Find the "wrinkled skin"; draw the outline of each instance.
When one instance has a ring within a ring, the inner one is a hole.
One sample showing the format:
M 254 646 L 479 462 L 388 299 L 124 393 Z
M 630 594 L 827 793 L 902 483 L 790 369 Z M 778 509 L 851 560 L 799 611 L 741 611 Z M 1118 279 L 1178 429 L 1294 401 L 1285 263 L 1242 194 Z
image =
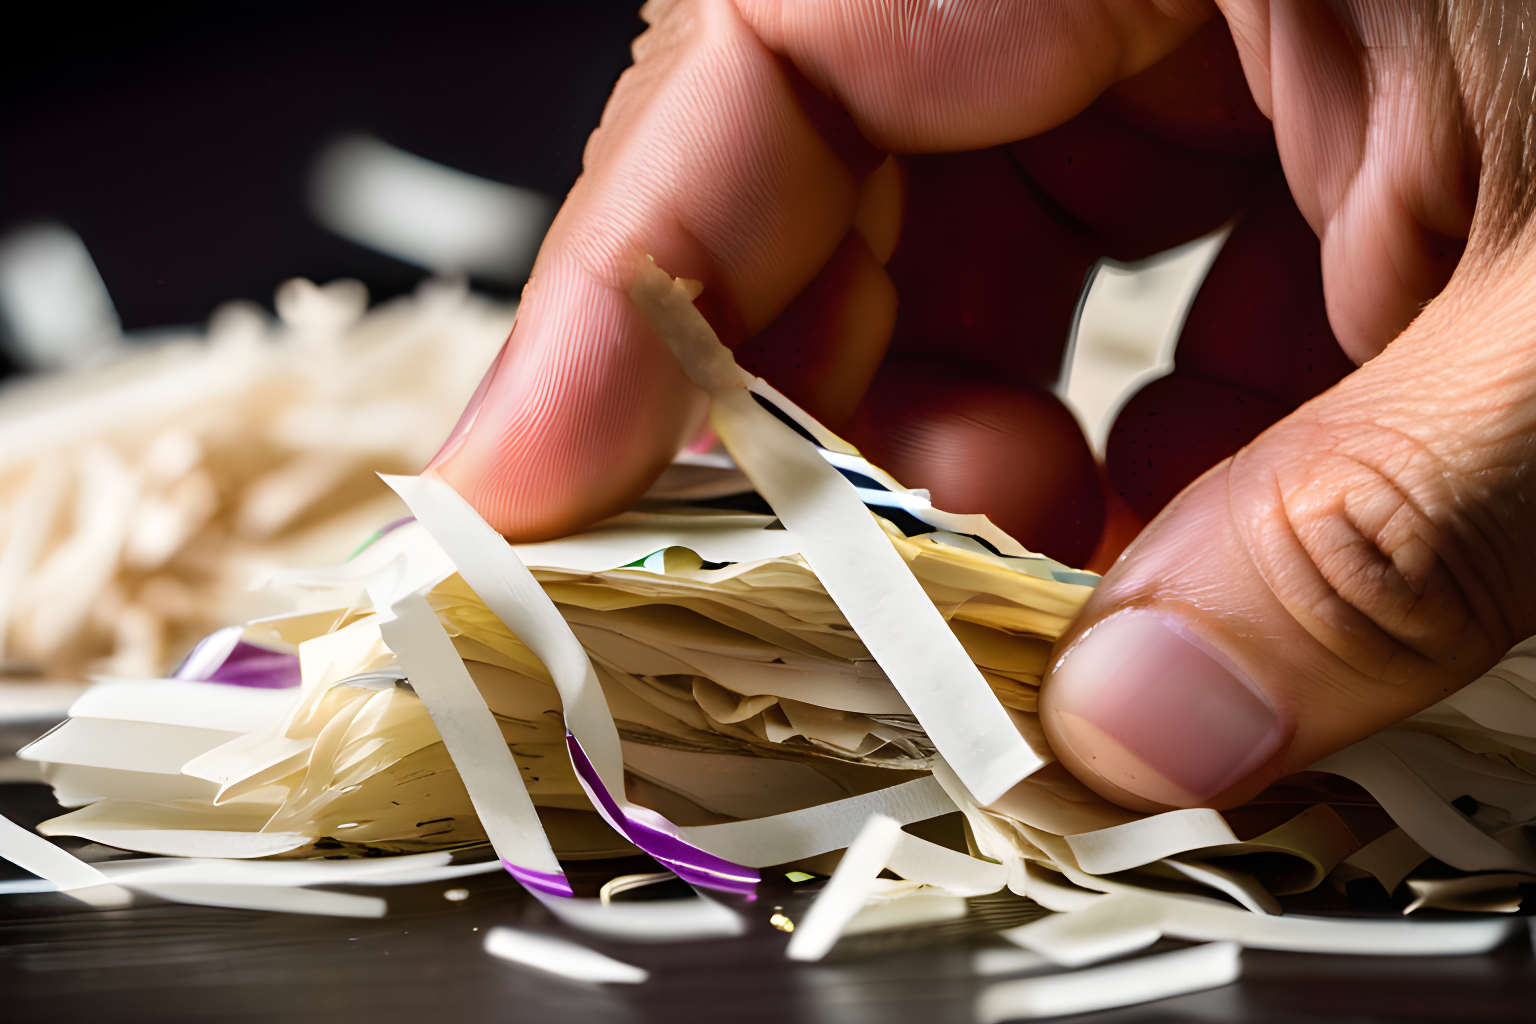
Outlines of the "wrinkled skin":
M 647 252 L 670 273 L 704 282 L 698 305 L 736 355 L 911 486 L 929 486 L 941 508 L 985 512 L 1024 541 L 1070 563 L 1113 566 L 1058 651 L 1127 607 L 1158 615 L 1261 697 L 1275 720 L 1273 749 L 1216 792 L 1186 792 L 1109 769 L 1114 737 L 1067 733 L 1055 711 L 1081 700 L 1081 682 L 1061 668 L 1042 693 L 1045 724 L 1069 770 L 1098 791 L 1129 806 L 1229 805 L 1467 684 L 1535 628 L 1529 462 L 1536 386 L 1535 296 L 1525 248 L 1468 247 L 1481 157 L 1467 124 L 1430 113 L 1403 27 L 1406 8 L 1231 0 L 1217 8 L 1198 0 L 893 5 L 869 0 L 679 0 L 649 5 L 650 22 L 586 152 L 586 169 L 546 237 L 511 340 L 433 466 L 502 532 L 522 540 L 558 536 L 627 507 L 700 427 L 704 403 L 626 298 L 635 263 Z M 1174 373 L 1136 395 L 1114 426 L 1105 468 L 1097 468 L 1072 419 L 1050 393 L 1084 271 L 1101 255 L 1133 260 L 1198 236 L 1243 213 L 1187 320 Z

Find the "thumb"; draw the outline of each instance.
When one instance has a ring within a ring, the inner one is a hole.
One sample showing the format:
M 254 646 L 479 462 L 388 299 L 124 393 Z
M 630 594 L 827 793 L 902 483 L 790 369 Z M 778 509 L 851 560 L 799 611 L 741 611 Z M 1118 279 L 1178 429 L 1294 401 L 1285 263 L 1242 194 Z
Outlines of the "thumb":
M 1269 784 L 1434 703 L 1480 676 L 1515 643 L 1536 632 L 1536 520 L 1529 514 L 1536 494 L 1530 469 L 1536 420 L 1536 346 L 1531 345 L 1536 299 L 1530 256 L 1478 269 L 1466 258 L 1446 291 L 1382 354 L 1197 480 L 1154 521 L 1105 578 L 1073 628 L 1061 641 L 1041 695 L 1042 724 L 1063 763 L 1086 784 L 1114 802 L 1144 810 L 1241 804 Z

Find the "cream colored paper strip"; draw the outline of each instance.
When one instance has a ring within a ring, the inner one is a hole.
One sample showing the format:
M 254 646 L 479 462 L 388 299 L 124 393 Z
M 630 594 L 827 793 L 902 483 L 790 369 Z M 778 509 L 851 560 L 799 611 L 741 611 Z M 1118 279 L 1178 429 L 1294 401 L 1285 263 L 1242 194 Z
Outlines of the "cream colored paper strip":
M 1001 933 L 1004 938 L 1064 964 L 1078 965 L 1143 948 L 1160 935 L 1199 941 L 1233 941 L 1250 948 L 1364 955 L 1454 955 L 1486 952 L 1509 936 L 1509 920 L 1475 919 L 1448 921 L 1374 920 L 1261 915 L 1203 898 L 1156 894 L 1119 885 L 1110 895 L 1093 897 L 1078 910 L 1050 917 Z M 1043 904 L 1061 906 L 1048 892 L 1031 887 Z
M 382 898 L 290 887 L 219 884 L 159 883 L 132 886 L 135 890 L 173 902 L 227 908 L 259 910 L 283 913 L 356 918 L 382 918 L 387 910 L 387 902 Z
M 1232 943 L 1214 943 L 1090 969 L 996 984 L 983 991 L 976 1003 L 977 1024 L 999 1024 L 1003 1021 L 1076 1014 L 1130 1005 L 1218 987 L 1236 981 L 1241 972 L 1240 948 Z
M 785 955 L 791 960 L 814 961 L 822 959 L 835 943 L 847 925 L 864 906 L 872 892 L 875 881 L 902 837 L 900 826 L 894 819 L 874 814 L 866 820 L 857 837 L 849 847 L 832 875 L 793 934 Z
M 572 894 L 543 830 L 514 759 L 488 707 L 425 597 L 412 593 L 394 602 L 394 620 L 380 622 L 380 630 L 428 711 L 458 771 L 493 848 L 520 882 L 553 895 L 566 896 Z
M 0 857 L 55 884 L 64 891 L 107 884 L 108 880 L 100 871 L 0 814 Z
M 515 963 L 574 980 L 586 982 L 638 984 L 647 980 L 650 974 L 643 969 L 617 960 L 575 943 L 553 936 L 527 932 L 505 927 L 495 927 L 485 936 L 484 947 L 487 953 Z
M 1064 837 L 1082 869 L 1092 874 L 1106 874 L 1129 869 L 1180 853 L 1205 847 L 1236 843 L 1238 839 L 1219 812 L 1205 807 L 1166 812 L 1109 828 Z
M 1484 833 L 1433 791 L 1426 781 L 1375 738 L 1367 738 L 1313 765 L 1312 770 L 1329 772 L 1349 778 L 1366 789 L 1401 828 L 1433 856 L 1461 870 L 1532 870 L 1536 864 L 1529 855 L 1521 856 Z
M 905 825 L 955 811 L 955 807 L 936 780 L 929 776 L 883 790 L 798 810 L 746 821 L 679 828 L 680 837 L 704 850 L 749 867 L 764 867 L 793 861 L 844 848 L 854 841 L 865 821 L 872 815 L 885 815 Z
M 983 804 L 991 802 L 1044 764 L 1016 729 L 980 673 L 857 494 L 853 485 L 823 458 L 816 447 L 760 405 L 754 391 L 774 394 L 773 403 L 793 418 L 792 404 L 740 368 L 695 307 L 688 287 L 648 262 L 637 274 L 631 296 L 675 354 L 692 381 L 711 395 L 712 425 L 736 461 L 797 541 L 801 552 L 852 627 L 873 654 L 944 757 Z
M 624 801 L 623 764 L 617 730 L 588 656 L 552 602 L 510 546 L 446 482 L 434 477 L 382 476 L 401 497 L 457 567 L 464 580 L 494 614 L 516 634 L 547 668 L 560 694 L 566 726 L 576 738 L 608 792 L 623 806 Z

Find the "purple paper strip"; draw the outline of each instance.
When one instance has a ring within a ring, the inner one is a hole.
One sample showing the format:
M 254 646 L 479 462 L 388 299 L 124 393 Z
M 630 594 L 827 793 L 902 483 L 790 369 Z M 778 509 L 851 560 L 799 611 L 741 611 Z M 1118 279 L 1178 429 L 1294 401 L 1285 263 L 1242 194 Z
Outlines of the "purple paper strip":
M 217 683 L 255 688 L 279 689 L 296 687 L 301 683 L 300 664 L 297 656 L 257 646 L 240 639 L 242 627 L 235 626 L 219 630 L 200 641 L 171 676 L 176 679 Z
M 567 743 L 578 778 L 604 818 L 639 848 L 689 883 L 706 888 L 752 897 L 761 878 L 755 870 L 736 864 L 697 848 L 678 838 L 629 817 L 623 813 L 605 786 L 576 738 L 568 732 Z
M 523 886 L 537 893 L 561 897 L 571 897 L 575 894 L 563 874 L 543 872 L 518 866 L 503 858 L 501 862 L 506 870 Z

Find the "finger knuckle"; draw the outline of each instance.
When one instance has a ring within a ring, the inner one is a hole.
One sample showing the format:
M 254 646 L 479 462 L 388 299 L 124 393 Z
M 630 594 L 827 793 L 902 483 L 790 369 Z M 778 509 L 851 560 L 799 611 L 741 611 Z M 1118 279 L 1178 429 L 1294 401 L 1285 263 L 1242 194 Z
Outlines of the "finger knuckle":
M 1304 457 L 1280 468 L 1276 476 L 1281 524 L 1310 566 L 1275 574 L 1279 596 L 1333 652 L 1368 675 L 1387 682 L 1413 684 L 1474 671 L 1519 639 L 1511 613 L 1518 604 L 1500 564 L 1499 543 L 1476 525 L 1478 502 L 1470 501 L 1465 476 L 1429 447 L 1410 436 L 1374 426 L 1315 438 Z

